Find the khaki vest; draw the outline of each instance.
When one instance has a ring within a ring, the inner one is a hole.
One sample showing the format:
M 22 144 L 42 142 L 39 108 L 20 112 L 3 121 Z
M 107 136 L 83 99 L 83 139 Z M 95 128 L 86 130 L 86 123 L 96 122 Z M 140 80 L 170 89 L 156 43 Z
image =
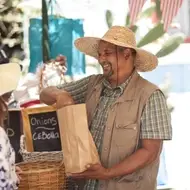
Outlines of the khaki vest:
M 115 103 L 111 106 L 109 111 L 104 134 L 102 152 L 100 156 L 103 167 L 111 167 L 114 165 L 119 163 L 127 157 L 134 153 L 140 146 L 139 136 L 140 132 L 140 122 L 142 113 L 146 103 L 149 98 L 154 91 L 158 89 L 158 87 L 144 79 L 135 71 L 135 72 L 125 90 L 122 96 L 119 97 Z M 115 178 L 107 181 L 101 180 L 99 188 L 101 190 L 156 190 L 156 182 L 159 164 L 159 158 L 154 163 L 132 174 Z M 98 103 L 102 89 L 102 75 L 96 75 L 91 78 L 89 85 L 86 101 L 87 110 L 89 126 L 91 125 L 92 115 L 94 112 Z

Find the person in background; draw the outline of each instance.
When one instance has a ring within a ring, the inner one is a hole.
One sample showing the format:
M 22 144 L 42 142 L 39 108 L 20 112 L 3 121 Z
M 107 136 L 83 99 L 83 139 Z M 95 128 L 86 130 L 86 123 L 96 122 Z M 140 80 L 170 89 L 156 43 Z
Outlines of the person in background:
M 172 132 L 170 112 L 167 107 L 165 96 L 158 87 L 141 77 L 137 72 L 146 72 L 151 71 L 157 67 L 158 63 L 157 57 L 151 53 L 142 49 L 136 47 L 135 35 L 129 28 L 121 26 L 112 26 L 105 34 L 102 38 L 90 37 L 86 37 L 80 38 L 75 41 L 75 47 L 85 54 L 93 57 L 97 59 L 103 70 L 103 74 L 89 76 L 80 80 L 54 87 L 50 87 L 43 89 L 40 95 L 41 101 L 49 105 L 56 104 L 57 108 L 65 107 L 65 101 L 69 98 L 68 93 L 73 97 L 75 104 L 86 103 L 89 128 L 99 153 L 101 164 L 88 165 L 87 170 L 81 173 L 71 174 L 72 178 L 79 182 L 78 189 L 83 190 L 155 190 L 157 185 L 156 182 L 158 172 L 160 155 L 162 148 L 163 140 L 172 140 Z M 61 62 L 61 55 L 59 59 Z
M 22 172 L 20 168 L 15 166 L 15 153 L 11 145 L 8 137 L 5 131 L 4 126 L 4 120 L 8 113 L 8 110 L 7 103 L 12 92 L 17 86 L 18 83 L 21 75 L 21 70 L 19 64 L 13 63 L 2 63 L 4 64 L 0 64 L 0 189 L 9 190 L 18 189 L 18 185 L 20 181 L 20 179 L 19 174 Z

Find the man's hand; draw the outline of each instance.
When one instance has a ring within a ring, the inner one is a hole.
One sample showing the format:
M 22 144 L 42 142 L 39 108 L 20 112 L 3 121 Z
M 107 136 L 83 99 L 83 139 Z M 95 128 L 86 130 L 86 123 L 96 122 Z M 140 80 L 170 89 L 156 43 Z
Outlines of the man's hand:
M 71 177 L 78 179 L 83 179 L 81 178 L 88 179 L 94 179 L 103 180 L 107 180 L 111 178 L 111 174 L 109 169 L 104 168 L 102 165 L 98 164 L 92 164 L 94 165 L 89 165 L 87 166 L 87 170 L 81 173 L 79 173 L 71 174 Z
M 60 93 L 58 93 L 56 97 L 56 101 L 55 105 L 57 109 L 59 109 L 66 106 L 75 104 L 73 99 L 71 95 L 66 91 L 60 91 Z
M 75 103 L 72 97 L 67 91 L 58 89 L 58 88 L 51 86 L 49 87 L 48 87 L 42 90 L 42 92 L 40 94 L 40 101 L 48 105 L 51 105 L 57 108 L 58 109 L 62 108 L 62 107 L 75 104 Z
M 42 90 L 40 94 L 40 101 L 48 105 L 52 105 L 58 109 L 59 109 L 65 106 L 72 105 L 74 104 L 74 101 L 71 95 L 66 91 L 55 88 L 57 87 L 51 86 Z M 53 61 L 59 62 L 60 64 L 65 66 L 66 64 L 66 57 L 62 55 L 60 55 L 56 57 L 55 60 L 50 60 L 50 62 Z

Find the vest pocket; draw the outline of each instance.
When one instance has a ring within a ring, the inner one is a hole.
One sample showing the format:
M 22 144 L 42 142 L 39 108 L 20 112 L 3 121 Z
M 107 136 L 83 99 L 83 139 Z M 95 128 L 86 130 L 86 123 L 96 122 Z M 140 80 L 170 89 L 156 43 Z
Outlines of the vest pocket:
M 138 132 L 138 125 L 135 123 L 132 123 L 128 124 L 119 124 L 117 125 L 115 130 L 114 141 L 116 145 L 117 149 L 117 156 L 119 159 L 119 161 L 121 161 L 133 153 L 136 147 Z
M 131 173 L 133 174 L 126 175 L 122 177 L 120 177 L 117 181 L 116 186 L 116 190 L 125 190 L 123 189 L 136 190 L 140 188 L 138 188 L 140 181 L 143 179 L 139 177 L 136 173 Z
M 115 141 L 118 146 L 131 146 L 131 145 L 133 146 L 136 141 L 137 136 L 138 132 L 138 125 L 135 123 L 131 123 L 133 124 L 120 124 L 116 125 L 115 136 Z

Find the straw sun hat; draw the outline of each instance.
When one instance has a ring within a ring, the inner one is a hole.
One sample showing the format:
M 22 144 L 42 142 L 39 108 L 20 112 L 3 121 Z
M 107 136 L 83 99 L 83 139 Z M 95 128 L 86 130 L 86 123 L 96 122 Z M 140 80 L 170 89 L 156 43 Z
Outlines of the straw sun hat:
M 85 37 L 79 38 L 75 41 L 75 45 L 77 49 L 85 54 L 93 57 L 97 59 L 98 57 L 98 46 L 100 41 L 102 40 L 113 44 L 118 46 L 131 48 L 135 50 L 136 52 L 135 66 L 137 70 L 138 71 L 143 72 L 150 71 L 156 68 L 158 64 L 158 60 L 156 56 L 149 52 L 145 50 L 138 48 L 137 48 L 136 44 L 135 35 L 129 28 L 121 26 L 112 26 L 105 34 L 102 38 L 90 37 Z
M 21 72 L 20 65 L 16 63 L 9 63 L 5 64 L 0 64 L 0 96 L 6 93 L 13 91 L 17 87 L 21 74 Z

